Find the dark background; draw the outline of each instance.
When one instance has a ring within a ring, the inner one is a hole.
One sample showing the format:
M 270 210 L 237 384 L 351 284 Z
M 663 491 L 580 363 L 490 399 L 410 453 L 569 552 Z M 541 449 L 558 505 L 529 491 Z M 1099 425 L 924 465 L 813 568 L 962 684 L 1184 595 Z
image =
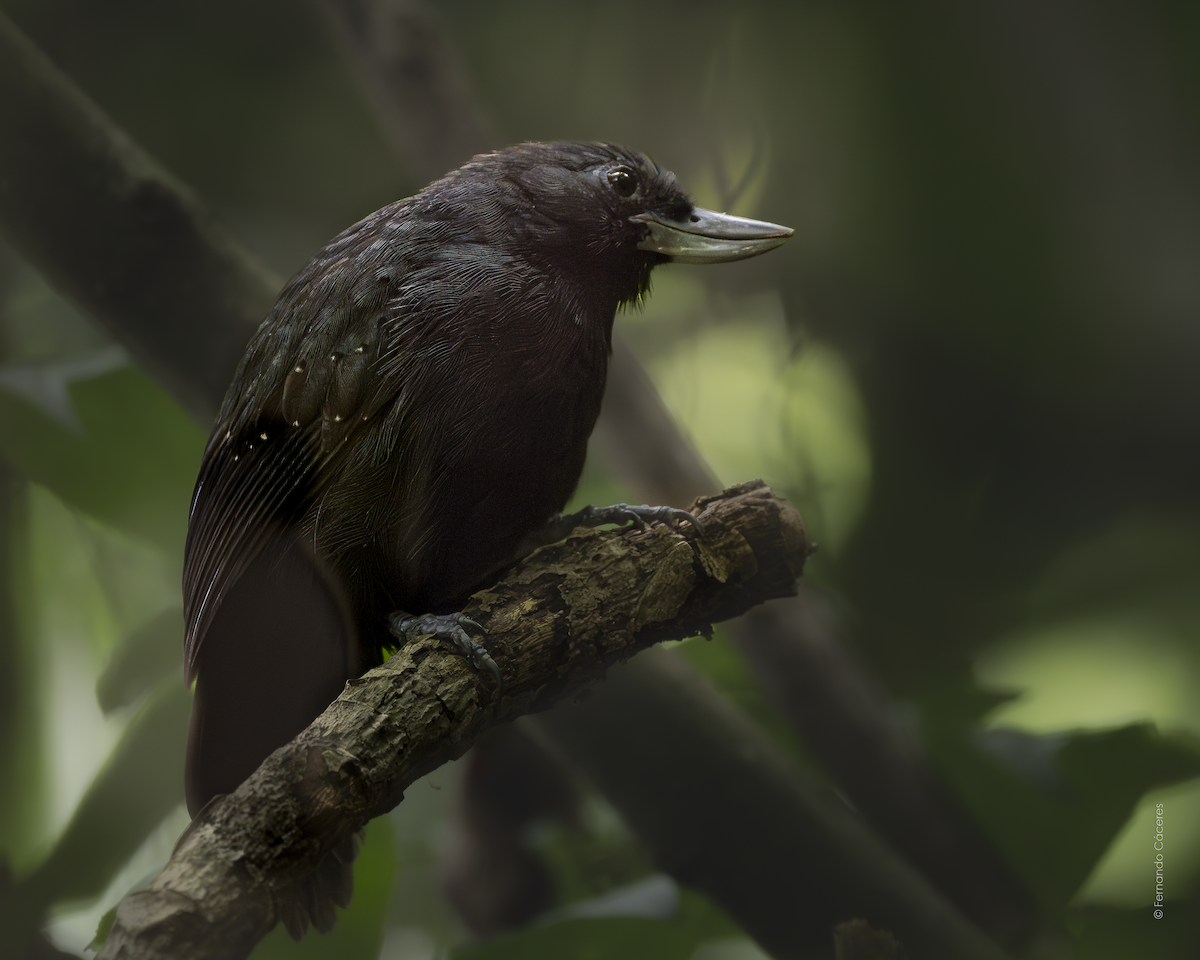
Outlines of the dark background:
M 1200 117 L 1200 8 L 1188 2 L 846 3 L 446 2 L 431 5 L 494 144 L 543 139 L 607 139 L 645 151 L 676 172 L 700 204 L 792 225 L 796 237 L 764 259 L 717 270 L 661 269 L 647 310 L 620 319 L 675 416 L 724 483 L 761 475 L 800 505 L 821 548 L 807 574 L 835 599 L 853 645 L 882 679 L 946 778 L 1078 957 L 1193 956 L 1200 815 L 1195 746 L 1200 721 Z M 0 250 L 2 434 L 6 581 L 0 701 L 0 845 L 17 877 L 42 876 L 59 946 L 78 950 L 100 914 L 165 857 L 186 816 L 132 826 L 121 856 L 82 843 L 60 875 L 43 866 L 82 792 L 148 710 L 183 716 L 155 683 L 180 685 L 177 577 L 187 498 L 205 435 L 147 379 L 122 365 L 106 334 L 57 298 L 12 248 Z M 437 174 L 398 157 L 314 8 L 299 2 L 4 1 L 0 7 L 130 135 L 196 193 L 282 278 L 337 231 Z M 463 936 L 437 895 L 433 866 L 458 782 L 452 769 L 413 789 L 386 829 L 401 856 L 364 854 L 355 908 L 363 916 L 360 955 L 398 957 L 420 957 Z M 1168 917 L 1151 922 L 1153 810 L 1163 803 L 1169 827 Z M 693 656 L 734 698 L 769 716 L 735 656 L 705 648 Z M 620 481 L 596 452 L 580 493 L 582 501 L 621 497 Z M 633 845 L 594 799 L 589 830 L 611 859 Z M 576 847 L 544 841 L 562 877 L 586 873 Z M 1072 742 L 1096 748 L 1089 769 L 1075 776 L 1055 758 Z M 156 664 L 140 682 L 126 663 L 133 642 Z M 608 881 L 562 881 L 565 893 L 598 892 Z M 96 475 L 81 474 L 65 450 L 86 456 Z M 126 401 L 141 410 L 137 424 L 119 421 Z M 1101 732 L 1149 720 L 1122 738 Z

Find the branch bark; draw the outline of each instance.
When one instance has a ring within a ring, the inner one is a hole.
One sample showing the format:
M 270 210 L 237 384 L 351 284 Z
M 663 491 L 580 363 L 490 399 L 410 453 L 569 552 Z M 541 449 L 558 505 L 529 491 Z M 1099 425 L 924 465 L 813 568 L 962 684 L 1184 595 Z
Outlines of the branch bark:
M 758 480 L 694 504 L 706 532 L 703 539 L 664 527 L 618 531 L 578 530 L 565 541 L 537 551 L 494 587 L 474 595 L 466 611 L 484 627 L 488 646 L 504 674 L 505 692 L 498 700 L 492 684 L 430 638 L 405 646 L 383 666 L 349 682 L 341 696 L 302 734 L 272 755 L 235 793 L 210 805 L 198 816 L 155 882 L 121 902 L 101 958 L 241 958 L 278 922 L 281 903 L 308 878 L 324 857 L 369 820 L 396 806 L 412 781 L 465 752 L 480 735 L 496 724 L 580 698 L 611 667 L 656 642 L 709 632 L 713 622 L 734 616 L 767 599 L 791 594 L 810 549 L 799 514 Z

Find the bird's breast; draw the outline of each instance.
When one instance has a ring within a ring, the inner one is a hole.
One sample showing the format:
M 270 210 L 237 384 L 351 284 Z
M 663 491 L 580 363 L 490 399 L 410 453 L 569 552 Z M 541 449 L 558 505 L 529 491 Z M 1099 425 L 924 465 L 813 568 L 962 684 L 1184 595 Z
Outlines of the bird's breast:
M 522 538 L 564 507 L 582 472 L 588 439 L 600 410 L 607 370 L 607 330 L 588 328 L 566 315 L 555 326 L 547 323 L 476 325 L 472 331 L 423 344 L 420 362 L 410 361 L 391 408 L 364 429 L 374 432 L 358 445 L 376 456 L 348 456 L 337 480 L 314 507 L 311 516 L 319 551 L 340 569 L 346 582 L 362 584 L 365 618 L 378 619 L 388 608 L 424 612 L 453 608 L 489 571 L 510 558 Z M 358 509 L 365 501 L 378 506 L 368 515 Z

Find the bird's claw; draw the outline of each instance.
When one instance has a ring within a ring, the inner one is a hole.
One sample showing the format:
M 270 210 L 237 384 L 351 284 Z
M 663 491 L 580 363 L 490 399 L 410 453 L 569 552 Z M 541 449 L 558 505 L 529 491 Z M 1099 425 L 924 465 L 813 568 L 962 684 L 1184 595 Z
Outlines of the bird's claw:
M 688 511 L 669 506 L 634 505 L 623 503 L 618 503 L 602 507 L 588 506 L 579 512 L 581 524 L 589 526 L 597 526 L 608 523 L 623 524 L 633 522 L 642 530 L 648 522 L 668 523 L 672 521 L 687 521 L 703 537 L 704 529 L 698 518 Z
M 412 615 L 399 611 L 390 615 L 389 624 L 392 634 L 405 643 L 422 636 L 435 636 L 441 641 L 449 644 L 470 661 L 476 671 L 485 670 L 496 682 L 498 693 L 503 693 L 503 680 L 497 664 L 486 649 L 466 632 L 465 627 L 473 628 L 481 633 L 485 632 L 482 626 L 462 613 Z

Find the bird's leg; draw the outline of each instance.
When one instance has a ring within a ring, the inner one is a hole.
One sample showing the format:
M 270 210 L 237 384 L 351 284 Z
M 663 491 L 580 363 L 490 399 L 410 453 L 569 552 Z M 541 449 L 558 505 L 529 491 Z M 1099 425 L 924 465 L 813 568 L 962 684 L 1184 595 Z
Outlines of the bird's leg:
M 515 556 L 520 559 L 538 548 L 565 539 L 577 526 L 596 527 L 608 524 L 621 524 L 634 523 L 643 530 L 648 522 L 686 521 L 703 537 L 704 531 L 699 519 L 688 511 L 667 506 L 634 505 L 619 503 L 601 507 L 589 505 L 574 513 L 556 515 L 541 527 L 529 533 L 518 547 Z
M 558 519 L 576 526 L 595 527 L 610 523 L 617 524 L 636 523 L 639 529 L 643 529 L 647 522 L 687 521 L 703 537 L 703 528 L 698 518 L 686 510 L 668 506 L 631 505 L 624 502 L 601 507 L 589 505 L 573 514 L 560 515 Z
M 462 613 L 411 615 L 403 611 L 397 611 L 389 615 L 389 631 L 404 644 L 419 637 L 432 635 L 449 644 L 469 660 L 476 671 L 485 670 L 493 677 L 497 685 L 498 695 L 503 693 L 503 681 L 498 666 L 486 649 L 466 632 L 464 626 L 483 632 L 482 626 Z

